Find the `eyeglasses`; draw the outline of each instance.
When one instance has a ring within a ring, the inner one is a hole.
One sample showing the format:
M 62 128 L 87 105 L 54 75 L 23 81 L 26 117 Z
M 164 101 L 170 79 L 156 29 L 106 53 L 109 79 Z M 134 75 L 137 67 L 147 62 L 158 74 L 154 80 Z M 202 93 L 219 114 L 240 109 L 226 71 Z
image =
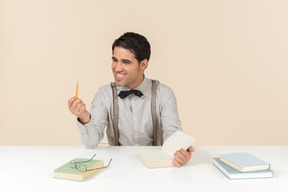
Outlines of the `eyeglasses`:
M 94 156 L 89 160 L 85 161 L 75 162 L 74 160 L 70 161 L 69 166 L 73 168 L 75 168 L 82 172 L 89 171 L 91 171 L 99 169 L 107 168 L 110 164 L 112 160 L 111 158 L 107 166 L 95 168 L 93 169 L 88 169 L 87 171 L 87 166 L 84 164 L 82 163 L 86 163 L 91 161 L 96 155 L 95 153 Z

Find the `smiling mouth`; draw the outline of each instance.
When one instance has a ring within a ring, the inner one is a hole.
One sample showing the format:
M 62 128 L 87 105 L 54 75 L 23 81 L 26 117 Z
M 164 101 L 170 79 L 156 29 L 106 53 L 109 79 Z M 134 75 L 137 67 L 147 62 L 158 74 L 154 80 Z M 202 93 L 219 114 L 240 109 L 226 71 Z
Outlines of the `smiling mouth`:
M 116 76 L 116 80 L 122 80 L 125 76 L 125 74 L 117 73 L 116 72 L 115 78 Z

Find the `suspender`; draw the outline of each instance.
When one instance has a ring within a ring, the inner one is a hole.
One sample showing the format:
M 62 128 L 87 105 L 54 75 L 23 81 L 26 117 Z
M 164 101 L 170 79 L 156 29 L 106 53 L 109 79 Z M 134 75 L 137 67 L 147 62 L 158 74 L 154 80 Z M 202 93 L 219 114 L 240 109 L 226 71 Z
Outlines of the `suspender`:
M 119 114 L 118 101 L 118 97 L 116 88 L 117 88 L 116 84 L 115 83 L 111 83 L 112 88 L 113 92 L 113 123 L 112 121 L 113 125 L 114 139 L 114 146 L 119 146 L 119 138 L 118 121 Z
M 156 146 L 157 146 L 157 137 L 158 123 L 156 111 L 156 81 L 154 80 L 152 80 L 152 84 L 151 101 L 151 110 L 153 126 L 153 145 Z
M 151 110 L 153 126 L 153 144 L 154 146 L 158 145 L 162 145 L 163 141 L 163 133 L 162 129 L 160 130 L 158 126 L 158 120 L 156 110 L 156 81 L 154 80 L 152 80 L 152 84 L 151 101 Z M 111 83 L 111 85 L 113 92 L 113 120 L 112 120 L 114 136 L 114 144 L 115 146 L 119 146 L 119 135 L 118 122 L 119 114 L 118 97 L 116 87 L 117 89 L 117 87 L 115 83 Z

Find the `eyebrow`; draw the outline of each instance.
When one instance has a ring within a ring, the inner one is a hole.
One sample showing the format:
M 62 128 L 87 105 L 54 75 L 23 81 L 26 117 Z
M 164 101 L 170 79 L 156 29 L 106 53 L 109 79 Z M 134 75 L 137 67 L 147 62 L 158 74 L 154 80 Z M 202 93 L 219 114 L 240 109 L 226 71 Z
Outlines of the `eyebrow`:
M 127 59 L 122 59 L 122 62 L 129 63 L 133 62 Z
M 133 62 L 128 59 L 123 59 L 121 61 L 123 62 L 130 63 Z M 114 57 L 112 57 L 112 60 L 118 61 L 118 59 Z

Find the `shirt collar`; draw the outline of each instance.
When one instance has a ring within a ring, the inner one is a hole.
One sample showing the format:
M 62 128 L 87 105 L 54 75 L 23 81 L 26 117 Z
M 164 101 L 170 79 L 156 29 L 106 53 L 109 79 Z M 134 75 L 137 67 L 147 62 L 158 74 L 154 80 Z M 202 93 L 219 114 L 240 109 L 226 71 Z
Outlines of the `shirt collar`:
M 148 83 L 149 83 L 149 79 L 146 78 L 144 74 L 144 78 L 141 84 L 137 87 L 134 89 L 141 90 L 139 91 L 144 92 L 146 87 L 147 87 Z

